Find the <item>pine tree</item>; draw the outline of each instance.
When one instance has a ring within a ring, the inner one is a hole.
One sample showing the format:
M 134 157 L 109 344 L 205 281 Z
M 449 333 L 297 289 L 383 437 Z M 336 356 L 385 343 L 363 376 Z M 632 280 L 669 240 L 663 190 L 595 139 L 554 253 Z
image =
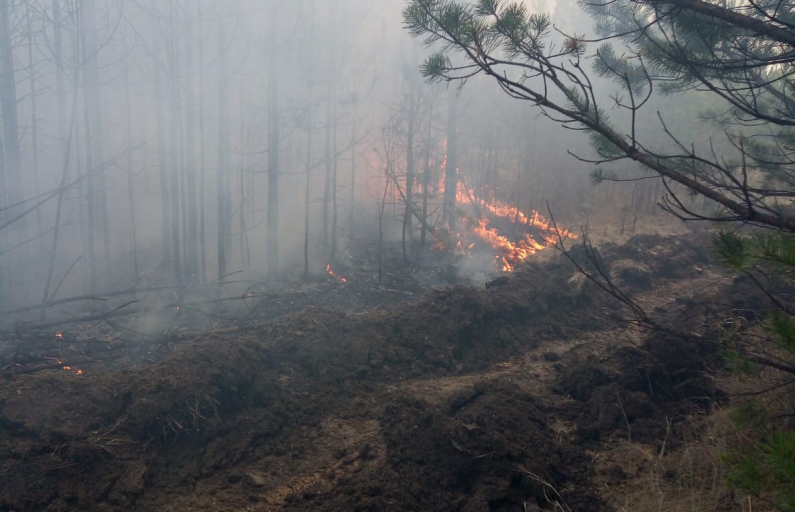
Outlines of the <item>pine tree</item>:
M 421 70 L 429 81 L 464 81 L 477 73 L 493 78 L 508 95 L 540 108 L 547 117 L 589 135 L 596 157 L 584 159 L 595 164 L 594 182 L 618 180 L 609 167 L 624 159 L 638 163 L 664 186 L 663 208 L 682 219 L 720 222 L 714 245 L 724 263 L 762 288 L 772 302 L 764 343 L 726 342 L 727 355 L 735 360 L 795 376 L 795 307 L 781 289 L 793 289 L 795 272 L 795 130 L 795 29 L 795 4 L 765 0 L 749 3 L 715 3 L 697 0 L 580 0 L 582 8 L 595 19 L 597 36 L 591 40 L 579 35 L 559 35 L 547 14 L 531 14 L 525 4 L 494 0 L 478 0 L 468 3 L 451 0 L 410 0 L 404 11 L 405 28 L 415 37 L 424 37 L 427 45 L 442 48 L 426 60 Z M 781 510 L 795 510 L 795 432 L 778 422 L 763 421 L 757 413 L 758 439 L 746 452 L 729 454 L 732 484 L 776 504 Z M 668 94 L 697 91 L 724 107 L 707 116 L 722 127 L 728 152 L 700 150 L 689 139 L 670 130 L 664 116 L 647 108 L 655 92 Z M 640 124 L 656 122 L 669 141 L 644 139 Z M 608 109 L 599 104 L 605 89 L 616 89 Z

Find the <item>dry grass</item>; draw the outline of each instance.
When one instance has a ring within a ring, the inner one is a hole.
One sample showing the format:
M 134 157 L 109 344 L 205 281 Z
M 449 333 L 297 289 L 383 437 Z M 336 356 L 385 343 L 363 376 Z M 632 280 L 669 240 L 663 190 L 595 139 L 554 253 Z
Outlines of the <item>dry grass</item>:
M 736 429 L 730 414 L 741 405 L 739 401 L 727 409 L 716 409 L 708 417 L 689 417 L 683 430 L 684 440 L 674 449 L 668 448 L 668 439 L 661 440 L 658 448 L 622 440 L 594 455 L 596 469 L 602 480 L 602 496 L 620 512 L 774 512 L 777 508 L 731 489 L 725 484 L 728 468 L 721 456 L 745 441 L 744 434 Z M 738 390 L 761 389 L 766 385 L 758 380 L 753 383 L 733 377 L 723 383 Z M 766 395 L 763 401 L 773 406 L 792 402 L 792 390 Z M 626 478 L 617 478 L 616 474 L 622 472 Z
M 614 212 L 606 212 L 588 218 L 584 225 L 579 226 L 566 224 L 568 228 L 578 236 L 584 229 L 587 233 L 589 240 L 596 246 L 607 243 L 623 244 L 635 235 L 644 234 L 664 236 L 664 237 L 680 235 L 689 232 L 690 227 L 672 216 L 663 212 L 657 212 L 653 214 L 638 214 L 636 218 L 632 213 Z
M 628 259 L 620 259 L 612 263 L 611 269 L 611 273 L 614 277 L 623 270 L 630 269 L 637 270 L 648 273 L 650 271 L 649 267 L 645 265 L 634 260 Z

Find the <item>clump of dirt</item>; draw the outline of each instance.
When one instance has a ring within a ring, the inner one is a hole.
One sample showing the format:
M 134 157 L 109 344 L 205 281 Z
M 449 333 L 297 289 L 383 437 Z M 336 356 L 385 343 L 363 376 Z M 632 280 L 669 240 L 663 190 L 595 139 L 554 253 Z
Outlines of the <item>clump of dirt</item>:
M 712 295 L 700 296 L 698 300 L 679 299 L 655 316 L 656 324 L 670 332 L 649 332 L 637 347 L 625 346 L 616 349 L 609 361 L 592 356 L 572 356 L 562 361 L 555 389 L 557 393 L 568 396 L 585 405 L 592 420 L 581 433 L 585 438 L 598 439 L 606 435 L 617 434 L 637 441 L 654 443 L 664 441 L 672 424 L 676 427 L 676 418 L 707 413 L 713 403 L 726 401 L 725 393 L 717 387 L 711 377 L 723 367 L 722 344 L 718 341 L 725 336 L 726 331 L 757 324 L 764 316 L 765 293 L 747 279 L 735 279 Z
M 587 420 L 580 419 L 580 434 L 583 439 L 596 441 L 613 435 L 651 444 L 664 442 L 677 418 L 683 418 L 687 415 L 708 413 L 713 402 L 725 400 L 725 395 L 707 375 L 708 366 L 716 363 L 716 354 L 667 336 L 655 336 L 647 342 L 643 349 L 622 346 L 607 363 L 592 356 L 563 361 L 555 389 L 560 394 L 570 397 L 583 404 Z
M 546 422 L 547 412 L 536 398 L 505 382 L 480 382 L 453 395 L 440 407 L 415 398 L 401 397 L 388 403 L 380 420 L 386 441 L 386 464 L 351 479 L 342 490 L 320 496 L 305 496 L 297 509 L 326 511 L 375 510 L 413 511 L 417 510 L 462 511 L 555 510 L 562 509 L 600 511 L 602 504 L 589 489 L 590 461 L 580 451 L 558 443 L 550 426 Z
M 651 276 L 668 279 L 683 279 L 699 274 L 698 266 L 708 264 L 710 260 L 710 246 L 695 236 L 671 237 L 665 237 L 657 235 L 641 234 L 633 237 L 622 245 L 604 244 L 599 251 L 611 261 L 626 260 L 642 263 Z

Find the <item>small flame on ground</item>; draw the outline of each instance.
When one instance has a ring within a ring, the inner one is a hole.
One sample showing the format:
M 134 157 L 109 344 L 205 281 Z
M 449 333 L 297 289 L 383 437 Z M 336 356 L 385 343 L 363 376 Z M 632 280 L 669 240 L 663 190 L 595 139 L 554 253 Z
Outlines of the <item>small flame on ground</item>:
M 63 339 L 63 334 L 59 332 L 55 334 L 55 338 L 59 339 Z
M 517 208 L 495 198 L 493 193 L 489 191 L 488 198 L 478 197 L 473 189 L 468 189 L 459 181 L 456 193 L 456 201 L 460 204 L 472 205 L 482 213 L 487 213 L 496 218 L 509 220 L 516 225 L 531 226 L 546 233 L 543 237 L 543 244 L 538 241 L 530 234 L 524 234 L 522 238 L 514 242 L 503 235 L 494 227 L 490 225 L 490 220 L 483 218 L 472 229 L 473 233 L 486 243 L 499 252 L 495 257 L 497 270 L 505 272 L 512 272 L 515 268 L 516 264 L 526 260 L 531 256 L 551 245 L 555 244 L 562 238 L 576 239 L 578 237 L 569 231 L 555 226 L 538 212 L 533 210 L 529 215 Z M 463 250 L 460 233 L 456 233 L 456 240 L 454 248 Z M 446 250 L 447 246 L 444 241 L 439 241 L 434 247 L 441 251 Z M 465 251 L 468 255 L 475 246 L 475 243 L 467 243 Z M 444 183 L 440 180 L 439 189 L 444 191 Z
M 342 283 L 347 283 L 347 279 L 337 275 L 331 268 L 329 263 L 326 268 L 326 269 L 329 275 L 334 278 L 338 281 Z
M 72 370 L 77 375 L 82 375 L 84 374 L 83 370 L 66 365 L 62 366 L 62 370 L 71 372 Z M 62 364 L 62 361 L 58 361 L 58 364 Z

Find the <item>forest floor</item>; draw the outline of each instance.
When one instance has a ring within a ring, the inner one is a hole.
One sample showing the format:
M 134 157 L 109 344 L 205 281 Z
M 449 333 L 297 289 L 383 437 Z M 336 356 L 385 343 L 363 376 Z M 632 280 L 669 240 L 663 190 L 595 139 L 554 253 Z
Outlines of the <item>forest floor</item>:
M 643 331 L 621 320 L 625 313 L 617 303 L 581 277 L 564 257 L 552 257 L 519 267 L 516 272 L 479 286 L 453 286 L 424 293 L 409 286 L 357 287 L 351 275 L 348 283 L 312 284 L 318 292 L 278 296 L 292 307 L 259 322 L 226 324 L 221 315 L 210 330 L 176 329 L 158 343 L 132 342 L 132 327 L 105 325 L 106 332 L 58 331 L 58 351 L 51 358 L 81 354 L 81 374 L 41 358 L 24 361 L 17 346 L 13 366 L 7 365 L 0 386 L 0 511 L 135 510 L 150 511 L 289 511 L 483 511 L 742 510 L 739 500 L 721 485 L 721 430 L 730 428 L 723 411 L 730 401 L 722 384 L 725 375 L 717 350 L 657 332 Z M 633 300 L 663 325 L 707 338 L 742 319 L 753 324 L 762 299 L 749 282 L 731 278 L 713 265 L 707 236 L 690 233 L 675 235 L 636 235 L 622 245 L 604 243 L 598 247 L 602 263 Z M 315 307 L 306 297 L 320 297 L 315 304 L 334 303 L 334 294 L 351 308 Z M 104 359 L 102 351 L 121 354 Z

